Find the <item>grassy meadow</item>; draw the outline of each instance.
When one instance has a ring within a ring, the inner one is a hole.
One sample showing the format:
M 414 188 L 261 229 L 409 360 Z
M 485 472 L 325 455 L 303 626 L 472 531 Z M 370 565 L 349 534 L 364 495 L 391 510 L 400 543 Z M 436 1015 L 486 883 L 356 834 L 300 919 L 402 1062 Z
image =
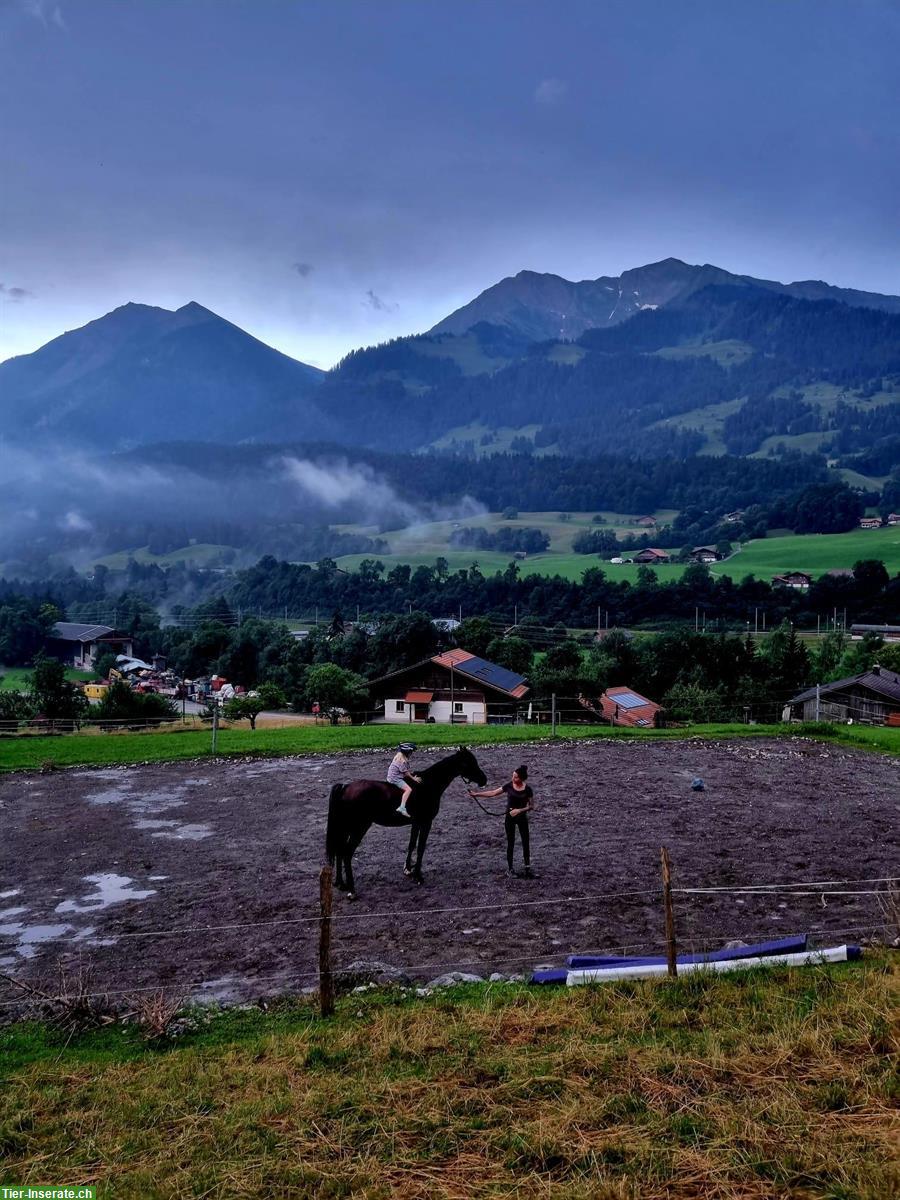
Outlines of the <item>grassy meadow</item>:
M 533 989 L 517 984 L 468 985 L 418 998 L 408 990 L 375 991 L 340 999 L 334 1017 L 322 1021 L 308 1001 L 201 1015 L 176 1039 L 143 1037 L 135 1024 L 77 1033 L 34 1023 L 0 1029 L 0 1137 L 6 1182 L 94 1183 L 102 1200 L 145 1197 L 354 1197 L 360 1200 L 551 1196 L 566 1200 L 732 1200 L 784 1196 L 871 1200 L 898 1194 L 896 1011 L 900 973 L 896 958 L 874 952 L 860 963 L 671 981 L 619 982 L 584 989 Z
M 775 574 L 790 570 L 807 570 L 815 576 L 830 569 L 849 568 L 861 558 L 882 558 L 890 574 L 900 571 L 900 526 L 873 530 L 857 530 L 844 534 L 775 536 L 749 542 L 736 555 L 712 568 L 715 574 L 727 574 L 738 580 L 749 573 L 767 581 Z M 592 522 L 593 513 L 573 513 L 564 521 L 557 512 L 521 512 L 515 521 L 507 521 L 498 513 L 465 519 L 457 524 L 495 531 L 504 526 L 542 528 L 550 537 L 550 548 L 545 552 L 518 562 L 522 575 L 558 575 L 577 581 L 588 567 L 601 567 L 610 580 L 636 582 L 639 567 L 633 564 L 613 565 L 598 556 L 574 554 L 571 549 L 572 538 L 584 530 L 597 528 Z M 389 568 L 400 563 L 431 566 L 439 555 L 445 558 L 453 571 L 470 565 L 476 560 L 484 573 L 506 569 L 512 557 L 510 553 L 469 549 L 459 550 L 447 548 L 455 522 L 441 521 L 379 534 L 377 529 L 353 526 L 341 528 L 386 538 L 390 552 L 376 556 Z M 620 536 L 626 533 L 641 532 L 633 516 L 603 511 L 607 524 L 598 528 L 613 530 Z M 661 582 L 681 577 L 684 567 L 678 563 L 653 568 Z M 366 555 L 340 557 L 339 566 L 353 571 Z M 653 514 L 661 525 L 673 520 L 676 510 L 659 510 Z
M 211 731 L 192 728 L 177 730 L 165 729 L 136 732 L 106 732 L 96 729 L 69 734 L 0 736 L 0 771 L 35 770 L 134 764 L 195 759 L 211 755 Z M 241 727 L 222 725 L 218 731 L 217 757 L 301 755 L 393 747 L 404 726 L 390 725 L 293 725 L 280 728 L 262 727 L 253 731 L 243 722 Z M 717 738 L 808 735 L 859 748 L 900 756 L 900 729 L 877 727 L 754 725 L 721 723 L 660 730 L 643 730 L 583 724 L 557 726 L 560 739 L 652 738 L 677 739 L 697 736 Z M 552 738 L 549 724 L 452 727 L 416 725 L 416 743 L 421 747 L 455 747 L 462 741 L 472 747 L 502 743 L 533 743 Z

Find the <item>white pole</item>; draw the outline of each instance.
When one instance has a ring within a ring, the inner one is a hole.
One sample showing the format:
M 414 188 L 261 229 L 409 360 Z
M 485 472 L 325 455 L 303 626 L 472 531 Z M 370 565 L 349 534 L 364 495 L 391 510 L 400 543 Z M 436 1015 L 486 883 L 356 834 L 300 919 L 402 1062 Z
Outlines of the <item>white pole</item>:
M 794 967 L 848 961 L 849 957 L 847 944 L 839 947 L 796 953 L 720 961 L 678 964 L 679 976 L 703 972 L 723 972 L 745 970 L 766 966 Z M 665 977 L 668 971 L 667 963 L 597 969 L 569 970 L 566 981 L 568 987 L 625 979 L 643 979 Z

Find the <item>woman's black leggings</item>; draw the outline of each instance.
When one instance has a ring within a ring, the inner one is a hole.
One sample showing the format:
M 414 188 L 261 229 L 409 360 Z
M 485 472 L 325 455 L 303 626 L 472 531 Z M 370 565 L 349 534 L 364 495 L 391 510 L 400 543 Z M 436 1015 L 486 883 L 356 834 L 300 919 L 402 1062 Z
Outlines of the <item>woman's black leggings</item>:
M 530 840 L 528 819 L 526 813 L 516 817 L 506 816 L 505 821 L 505 826 L 507 842 L 507 860 L 509 869 L 513 870 L 513 859 L 516 829 L 518 828 L 522 847 L 524 866 L 530 866 Z

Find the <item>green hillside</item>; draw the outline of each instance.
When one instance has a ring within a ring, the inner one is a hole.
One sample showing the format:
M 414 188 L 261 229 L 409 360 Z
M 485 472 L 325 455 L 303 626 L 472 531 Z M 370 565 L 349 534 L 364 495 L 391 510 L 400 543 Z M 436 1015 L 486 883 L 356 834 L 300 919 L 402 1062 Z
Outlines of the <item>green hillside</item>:
M 567 521 L 550 512 L 521 512 L 515 521 L 506 521 L 499 513 L 470 518 L 462 522 L 436 522 L 380 534 L 389 542 L 390 552 L 378 556 L 388 570 L 394 565 L 433 566 L 436 557 L 445 557 L 452 571 L 468 567 L 476 560 L 484 573 L 505 569 L 512 557 L 509 553 L 471 549 L 449 549 L 448 540 L 456 523 L 495 531 L 502 526 L 543 528 L 552 540 L 548 552 L 528 556 L 517 563 L 523 575 L 559 575 L 576 581 L 588 567 L 601 567 L 610 579 L 636 581 L 639 568 L 633 564 L 613 565 L 595 555 L 574 554 L 571 550 L 572 539 L 581 530 L 595 528 L 592 522 L 593 513 L 572 513 Z M 874 558 L 883 560 L 890 573 L 900 572 L 900 526 L 875 530 L 857 530 L 846 534 L 776 536 L 749 542 L 729 559 L 713 567 L 714 574 L 728 574 L 737 581 L 750 573 L 764 580 L 788 570 L 805 570 L 816 576 L 830 569 L 850 568 L 859 559 Z M 599 528 L 615 530 L 620 536 L 627 532 L 640 532 L 632 516 L 605 511 L 606 525 Z M 684 568 L 677 563 L 654 568 L 661 582 L 679 577 Z M 366 555 L 352 555 L 337 560 L 344 570 L 354 570 Z M 653 514 L 661 526 L 675 517 L 675 510 L 660 510 Z M 348 532 L 378 532 L 358 526 L 344 526 Z

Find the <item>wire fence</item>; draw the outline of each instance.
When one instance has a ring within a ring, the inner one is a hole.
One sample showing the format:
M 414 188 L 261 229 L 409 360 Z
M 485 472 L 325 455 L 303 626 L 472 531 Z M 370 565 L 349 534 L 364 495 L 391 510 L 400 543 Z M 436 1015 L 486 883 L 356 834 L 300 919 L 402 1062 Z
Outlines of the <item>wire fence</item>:
M 877 877 L 673 887 L 671 893 L 681 901 L 678 911 L 678 943 L 690 953 L 706 953 L 726 942 L 760 943 L 773 938 L 809 936 L 816 940 L 860 936 L 875 942 L 896 944 L 900 930 L 900 876 Z M 197 924 L 155 929 L 112 931 L 106 936 L 116 941 L 159 940 L 276 929 L 296 930 L 298 926 L 319 927 L 350 923 L 384 927 L 385 923 L 413 923 L 419 927 L 433 919 L 535 908 L 561 909 L 632 902 L 658 905 L 664 889 L 649 885 L 645 888 L 549 897 L 527 902 L 517 896 L 497 903 L 333 912 L 320 907 L 296 918 Z M 772 927 L 724 931 L 691 929 L 691 912 L 684 903 L 704 899 L 748 896 L 793 897 L 819 896 L 837 899 L 867 897 L 868 914 L 858 914 L 853 924 L 819 924 L 793 918 L 791 931 Z M 528 966 L 519 976 L 524 979 L 531 971 L 561 965 L 574 950 L 562 948 L 558 941 L 526 955 L 500 949 L 485 957 L 467 958 L 464 952 L 452 957 L 400 964 L 396 969 L 398 975 L 411 980 L 464 969 L 497 972 L 502 968 Z M 79 993 L 79 999 L 135 998 L 143 994 L 175 993 L 182 998 L 209 995 L 210 980 L 193 972 L 173 980 L 112 985 Z M 321 990 L 323 967 L 321 959 L 319 967 L 299 970 L 294 966 L 269 975 L 254 975 L 246 981 L 256 994 L 270 987 L 289 993 L 307 982 L 306 991 Z M 653 940 L 612 935 L 596 946 L 578 946 L 578 954 L 628 955 L 640 951 L 661 955 L 669 948 L 664 937 Z M 64 995 L 1 971 L 0 978 L 16 995 L 0 1001 L 0 1009 L 22 1008 L 28 998 L 50 1004 Z M 327 961 L 327 975 L 353 980 L 366 970 L 359 966 L 357 943 L 337 962 Z
M 397 728 L 446 725 L 474 728 L 489 725 L 579 726 L 592 725 L 638 729 L 659 727 L 684 728 L 721 723 L 772 725 L 805 719 L 827 724 L 894 725 L 889 706 L 846 697 L 839 706 L 811 697 L 797 702 L 796 693 L 786 691 L 730 701 L 700 700 L 695 710 L 690 712 L 690 700 L 677 702 L 668 710 L 650 702 L 634 712 L 616 702 L 615 694 L 604 701 L 602 695 L 546 695 L 517 700 L 486 699 L 485 694 L 467 681 L 465 686 L 441 690 L 441 700 L 451 708 L 439 718 L 430 714 L 430 705 L 406 699 L 406 688 L 398 689 L 398 699 L 387 698 L 379 705 L 360 709 L 321 705 L 318 711 L 264 711 L 254 719 L 265 727 L 344 726 L 382 725 Z M 0 736 L 32 736 L 68 734 L 192 730 L 209 730 L 215 719 L 218 728 L 249 728 L 249 718 L 228 718 L 214 692 L 202 700 L 190 699 L 193 711 L 180 711 L 168 716 L 49 718 L 42 717 L 0 720 Z M 203 703 L 204 711 L 195 711 Z

